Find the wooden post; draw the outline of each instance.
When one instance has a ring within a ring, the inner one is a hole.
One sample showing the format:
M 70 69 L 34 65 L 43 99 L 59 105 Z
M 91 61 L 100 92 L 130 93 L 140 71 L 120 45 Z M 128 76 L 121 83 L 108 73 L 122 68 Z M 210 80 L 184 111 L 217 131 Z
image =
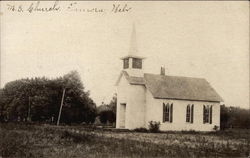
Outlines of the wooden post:
M 60 121 L 61 113 L 64 99 L 65 92 L 65 88 L 64 87 L 63 92 L 61 102 L 59 113 L 57 121 L 57 127 L 59 125 Z
M 28 115 L 28 122 L 32 121 L 31 120 L 30 113 L 31 109 L 30 96 L 29 96 L 28 100 L 29 98 L 29 102 Z

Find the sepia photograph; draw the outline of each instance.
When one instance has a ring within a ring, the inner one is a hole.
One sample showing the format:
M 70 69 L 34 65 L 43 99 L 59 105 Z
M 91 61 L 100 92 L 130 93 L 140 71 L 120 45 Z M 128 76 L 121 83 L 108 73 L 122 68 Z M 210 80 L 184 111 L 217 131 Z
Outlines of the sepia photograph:
M 44 157 L 59 158 L 77 157 L 92 158 L 129 158 L 204 157 L 223 157 L 250 158 L 250 85 L 249 81 L 250 39 L 250 14 L 249 1 L 64 1 L 5 1 L 0 1 L 0 158 Z

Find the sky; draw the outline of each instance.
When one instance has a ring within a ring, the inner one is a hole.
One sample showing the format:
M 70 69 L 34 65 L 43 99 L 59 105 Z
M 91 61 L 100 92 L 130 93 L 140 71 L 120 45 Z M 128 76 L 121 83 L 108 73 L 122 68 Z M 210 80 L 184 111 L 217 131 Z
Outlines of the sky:
M 122 69 L 122 62 L 119 58 L 128 55 L 133 22 L 136 26 L 138 54 L 145 57 L 144 66 L 144 72 L 159 74 L 161 66 L 165 66 L 167 75 L 205 78 L 220 95 L 227 106 L 238 106 L 244 108 L 249 108 L 249 3 L 245 1 L 238 2 L 228 1 L 182 1 L 132 2 L 119 1 L 93 2 L 79 1 L 61 2 L 43 1 L 37 6 L 41 8 L 52 7 L 56 3 L 56 7 L 60 7 L 59 11 L 40 12 L 33 9 L 30 13 L 27 9 L 31 6 L 36 7 L 37 1 L 6 2 L 1 1 L 1 77 L 1 87 L 10 81 L 22 78 L 42 76 L 53 78 L 64 75 L 72 70 L 78 70 L 86 90 L 90 90 L 90 96 L 98 106 L 103 102 L 108 103 L 116 90 L 115 83 Z M 114 5 L 126 10 L 122 12 L 116 12 L 112 11 Z M 91 12 L 93 7 L 102 12 Z

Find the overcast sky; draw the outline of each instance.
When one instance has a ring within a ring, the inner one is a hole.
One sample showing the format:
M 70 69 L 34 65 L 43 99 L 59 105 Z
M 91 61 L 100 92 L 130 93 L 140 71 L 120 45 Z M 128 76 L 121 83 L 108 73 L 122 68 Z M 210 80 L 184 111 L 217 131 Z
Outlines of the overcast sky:
M 249 104 L 249 2 L 233 2 L 227 1 L 204 2 L 186 1 L 179 2 L 175 1 L 169 2 L 165 1 L 151 2 L 78 2 L 71 6 L 69 2 L 59 2 L 55 7 L 60 7 L 60 11 L 46 12 L 33 11 L 29 13 L 27 9 L 34 2 L 1 2 L 1 86 L 10 81 L 22 78 L 40 76 L 52 78 L 63 75 L 72 70 L 77 70 L 80 74 L 86 89 L 90 91 L 91 96 L 98 105 L 103 101 L 108 103 L 115 92 L 115 83 L 122 68 L 120 57 L 127 55 L 129 47 L 132 24 L 136 25 L 139 54 L 146 57 L 144 64 L 144 72 L 159 74 L 162 64 L 166 67 L 167 75 L 196 77 L 205 78 L 223 98 L 226 105 L 238 106 L 248 108 Z M 127 12 L 116 13 L 112 12 L 113 3 L 121 8 L 127 3 Z M 51 7 L 54 2 L 40 2 L 39 7 Z M 15 8 L 21 5 L 22 12 L 8 10 L 12 4 Z M 104 12 L 94 13 L 85 11 L 92 8 L 102 9 Z M 78 8 L 77 12 L 67 7 Z

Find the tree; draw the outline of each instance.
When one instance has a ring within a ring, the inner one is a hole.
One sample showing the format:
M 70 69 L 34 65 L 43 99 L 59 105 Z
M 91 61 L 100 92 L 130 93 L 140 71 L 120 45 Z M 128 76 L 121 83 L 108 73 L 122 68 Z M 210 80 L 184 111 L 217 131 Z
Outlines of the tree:
M 224 105 L 221 105 L 221 129 L 232 128 L 246 128 L 250 129 L 250 112 L 249 110 L 237 107 L 231 107 L 233 106 L 228 107 Z
M 229 117 L 229 113 L 228 109 L 225 105 L 224 103 L 222 106 L 221 104 L 221 111 L 220 109 L 221 113 L 220 116 L 221 120 L 219 121 L 221 121 L 220 126 L 221 124 L 221 129 L 224 129 L 228 127 L 229 126 L 228 123 Z
M 114 114 L 116 114 L 117 104 L 117 94 L 115 93 L 112 98 L 112 99 L 109 104 L 110 107 Z
M 102 123 L 106 124 L 107 122 L 112 123 L 114 123 L 116 120 L 116 114 L 117 94 L 114 94 L 114 95 L 111 100 L 109 104 L 107 104 L 101 103 L 103 104 L 98 107 L 98 113 L 101 123 Z
M 6 99 L 3 92 L 3 89 L 0 89 L 0 99 L 1 97 L 0 102 L 0 122 L 3 122 L 4 120 L 4 109 L 5 99 Z
M 84 87 L 81 81 L 80 76 L 76 71 L 72 71 L 62 77 L 50 80 L 44 77 L 40 78 L 22 79 L 10 82 L 6 84 L 4 88 L 0 92 L 1 97 L 0 106 L 1 114 L 10 121 L 14 121 L 20 118 L 25 121 L 28 117 L 30 111 L 32 121 L 37 121 L 42 122 L 50 120 L 53 118 L 57 118 L 61 100 L 62 93 L 63 89 L 66 89 L 65 98 L 60 122 L 68 123 L 93 122 L 96 114 L 96 106 L 92 99 L 89 96 L 89 92 L 84 90 Z
M 81 81 L 80 76 L 76 71 L 71 71 L 71 72 L 63 76 L 63 86 L 66 90 L 65 97 L 64 106 L 62 114 L 62 119 L 63 121 L 68 123 L 73 122 L 78 123 L 83 122 L 90 123 L 94 121 L 96 114 L 96 106 L 92 99 L 89 97 L 89 93 L 88 91 L 86 92 L 84 91 L 84 87 Z
M 99 116 L 100 114 L 100 119 L 101 123 L 105 124 L 108 123 L 114 123 L 116 119 L 116 117 L 114 113 L 112 112 L 114 111 L 108 110 L 106 111 L 105 111 L 100 112 Z

